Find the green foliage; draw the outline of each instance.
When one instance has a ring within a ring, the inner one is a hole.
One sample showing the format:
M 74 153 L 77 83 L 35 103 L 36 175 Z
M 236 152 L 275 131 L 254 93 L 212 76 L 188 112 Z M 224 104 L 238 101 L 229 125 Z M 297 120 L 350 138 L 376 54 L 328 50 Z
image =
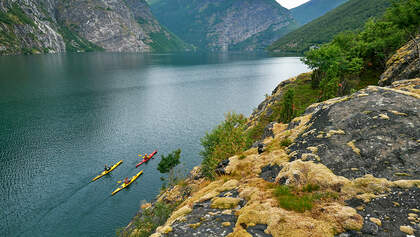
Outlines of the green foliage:
M 225 121 L 220 124 L 209 133 L 208 133 L 201 139 L 201 143 L 203 150 L 199 153 L 203 157 L 202 166 L 202 174 L 209 178 L 214 178 L 215 176 L 214 170 L 219 162 L 244 151 L 251 145 L 251 140 L 245 131 L 246 117 L 241 114 L 229 113 L 225 117 Z
M 419 1 L 409 0 L 400 0 L 387 10 L 382 19 L 376 20 L 372 19 L 366 22 L 365 26 L 361 32 L 344 32 L 339 34 L 329 43 L 324 45 L 317 49 L 308 51 L 303 60 L 310 68 L 315 70 L 312 80 L 313 87 L 319 86 L 322 91 L 322 98 L 323 100 L 347 94 L 359 84 L 366 84 L 366 83 L 355 82 L 363 77 L 363 72 L 378 71 L 383 71 L 388 58 L 409 39 L 410 35 L 416 33 L 420 23 L 418 15 L 407 9 L 419 9 L 420 5 Z M 400 17 L 401 12 L 408 14 L 408 16 Z
M 281 119 L 280 121 L 284 123 L 289 123 L 294 117 L 294 103 L 293 105 L 294 97 L 294 90 L 290 89 L 288 89 L 283 98 L 283 104 L 281 114 Z
M 308 192 L 310 193 L 314 191 L 318 191 L 320 188 L 320 186 L 316 184 L 308 184 L 306 185 L 302 188 L 303 193 L 304 192 Z
M 313 46 L 318 46 L 332 40 L 334 36 L 341 32 L 356 30 L 363 28 L 364 23 L 370 18 L 380 16 L 385 12 L 386 8 L 390 6 L 390 0 L 376 0 L 372 1 L 358 0 L 351 0 L 334 9 L 317 19 L 284 36 L 271 45 L 268 49 L 273 52 L 284 54 L 301 54 L 306 51 L 307 51 Z
M 135 237 L 147 237 L 154 233 L 157 227 L 163 225 L 170 216 L 175 209 L 178 204 L 167 204 L 163 202 L 156 202 L 151 208 L 144 209 L 142 213 L 134 218 L 134 225 L 138 231 Z M 124 231 L 120 231 L 117 235 L 122 237 L 129 236 L 134 236 Z
M 308 195 L 299 196 L 293 193 L 289 187 L 284 185 L 280 185 L 275 188 L 273 192 L 274 195 L 277 199 L 280 206 L 281 207 L 288 210 L 291 210 L 299 212 L 304 212 L 307 210 L 311 210 L 313 206 L 313 199 Z
M 161 160 L 157 168 L 160 172 L 161 173 L 166 173 L 170 172 L 173 168 L 179 164 L 180 164 L 180 159 L 181 149 L 177 149 L 168 154 L 167 156 L 163 155 L 161 156 Z
M 300 212 L 304 212 L 307 210 L 311 210 L 314 204 L 317 200 L 326 199 L 338 199 L 338 194 L 334 192 L 322 191 L 320 190 L 320 186 L 315 184 L 308 184 L 299 189 L 289 186 L 283 185 L 279 185 L 274 187 L 273 194 L 276 198 L 278 200 L 279 206 L 285 209 Z

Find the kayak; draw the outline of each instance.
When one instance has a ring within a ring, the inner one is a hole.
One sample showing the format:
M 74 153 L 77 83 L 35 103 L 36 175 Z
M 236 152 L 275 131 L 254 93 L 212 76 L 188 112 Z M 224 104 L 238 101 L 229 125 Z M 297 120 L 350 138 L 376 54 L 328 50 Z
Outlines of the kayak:
M 150 160 L 157 152 L 157 150 L 155 150 L 155 151 L 147 156 L 147 158 L 143 158 L 143 160 L 139 163 L 136 165 L 136 168 L 146 162 Z
M 118 192 L 127 187 L 139 177 L 143 172 L 143 170 L 140 171 L 140 172 L 133 176 L 127 184 L 125 183 L 124 183 L 118 188 L 112 192 L 112 195 L 114 195 Z
M 101 174 L 92 179 L 91 183 L 92 182 L 100 178 L 109 173 L 119 166 L 119 165 L 123 163 L 123 160 L 121 160 L 115 164 L 107 171 L 104 170 Z

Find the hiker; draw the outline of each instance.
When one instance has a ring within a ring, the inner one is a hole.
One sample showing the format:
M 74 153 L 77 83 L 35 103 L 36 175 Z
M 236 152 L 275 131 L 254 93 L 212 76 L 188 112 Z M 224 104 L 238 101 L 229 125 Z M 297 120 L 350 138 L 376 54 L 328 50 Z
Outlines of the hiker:
M 124 183 L 127 184 L 131 181 L 126 177 L 124 180 Z
M 263 144 L 259 143 L 258 146 L 258 154 L 264 153 L 263 152 Z
M 104 171 L 109 171 L 110 169 L 110 167 L 109 166 L 105 164 Z

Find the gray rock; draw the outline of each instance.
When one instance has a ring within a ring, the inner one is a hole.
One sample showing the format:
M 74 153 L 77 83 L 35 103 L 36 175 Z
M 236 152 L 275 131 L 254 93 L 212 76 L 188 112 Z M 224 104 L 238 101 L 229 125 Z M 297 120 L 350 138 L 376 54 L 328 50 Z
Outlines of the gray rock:
M 304 132 L 315 131 L 304 136 L 300 135 L 288 149 L 296 154 L 292 159 L 300 159 L 304 153 L 310 153 L 307 147 L 318 147 L 317 154 L 320 158 L 320 162 L 330 168 L 335 174 L 351 178 L 361 177 L 367 174 L 372 174 L 376 177 L 382 177 L 391 180 L 400 179 L 403 174 L 405 179 L 420 179 L 420 145 L 417 140 L 420 136 L 420 112 L 419 101 L 416 97 L 377 87 L 377 89 L 366 90 L 366 94 L 357 93 L 351 98 L 325 107 L 321 104 L 318 108 L 309 111 L 314 113 L 310 122 L 312 125 Z M 336 134 L 332 131 L 341 131 Z

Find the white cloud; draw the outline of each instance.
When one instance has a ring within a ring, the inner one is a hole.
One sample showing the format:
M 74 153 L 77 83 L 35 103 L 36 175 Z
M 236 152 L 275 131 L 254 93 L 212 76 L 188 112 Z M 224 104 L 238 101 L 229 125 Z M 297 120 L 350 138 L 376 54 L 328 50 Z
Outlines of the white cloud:
M 275 0 L 279 3 L 284 7 L 290 9 L 298 6 L 304 3 L 310 1 L 308 0 Z

